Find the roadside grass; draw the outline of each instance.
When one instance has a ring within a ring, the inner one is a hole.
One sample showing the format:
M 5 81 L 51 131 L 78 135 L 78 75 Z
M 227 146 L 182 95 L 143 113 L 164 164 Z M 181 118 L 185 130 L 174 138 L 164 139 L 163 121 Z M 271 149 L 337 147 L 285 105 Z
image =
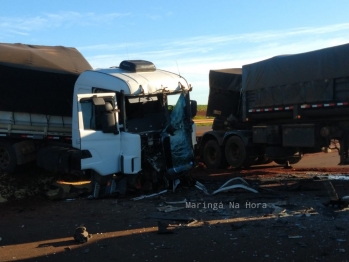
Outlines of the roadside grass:
M 193 118 L 194 120 L 201 119 L 207 119 L 206 114 L 207 109 L 207 105 L 197 105 L 197 113 L 195 117 Z
M 197 105 L 197 113 L 195 117 L 193 118 L 194 122 L 196 120 L 213 120 L 213 118 L 211 117 L 206 117 L 207 105 Z M 210 121 L 206 123 L 196 123 L 196 126 L 210 126 L 212 125 L 212 121 Z

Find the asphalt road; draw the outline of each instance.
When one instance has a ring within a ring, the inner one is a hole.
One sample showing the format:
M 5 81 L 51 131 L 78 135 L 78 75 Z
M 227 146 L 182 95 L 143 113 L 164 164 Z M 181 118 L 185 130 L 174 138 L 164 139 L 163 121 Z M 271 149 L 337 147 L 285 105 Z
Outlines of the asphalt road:
M 208 131 L 212 130 L 211 126 L 196 126 L 196 134 L 198 137 L 202 136 L 202 134 Z

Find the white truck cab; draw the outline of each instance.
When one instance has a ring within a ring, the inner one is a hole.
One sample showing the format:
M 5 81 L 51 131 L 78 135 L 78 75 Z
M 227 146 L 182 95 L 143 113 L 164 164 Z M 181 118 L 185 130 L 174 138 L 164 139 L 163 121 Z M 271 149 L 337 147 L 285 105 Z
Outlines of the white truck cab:
M 81 160 L 81 170 L 91 170 L 95 179 L 95 195 L 102 194 L 96 189 L 104 186 L 108 194 L 116 190 L 115 179 L 118 175 L 140 175 L 155 182 L 165 177 L 169 180 L 191 169 L 194 164 L 194 157 L 192 135 L 195 130 L 191 119 L 196 110 L 196 101 L 190 101 L 189 94 L 191 87 L 184 78 L 179 75 L 158 69 L 150 62 L 142 60 L 130 60 L 121 62 L 120 66 L 106 69 L 89 70 L 82 73 L 75 83 L 72 118 L 72 147 L 86 152 Z M 168 98 L 171 94 L 179 98 L 174 106 L 168 105 Z M 103 177 L 111 179 L 100 179 Z M 102 185 L 102 180 L 106 182 Z

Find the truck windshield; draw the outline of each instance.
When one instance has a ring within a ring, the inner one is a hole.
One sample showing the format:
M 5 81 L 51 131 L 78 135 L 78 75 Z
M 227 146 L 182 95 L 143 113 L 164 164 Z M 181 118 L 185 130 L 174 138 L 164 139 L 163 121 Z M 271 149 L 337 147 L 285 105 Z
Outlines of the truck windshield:
M 141 118 L 147 115 L 161 112 L 161 106 L 162 108 L 161 102 L 158 98 L 157 96 L 143 96 L 141 97 L 127 97 L 126 100 L 126 116 L 128 120 L 130 120 L 136 118 Z

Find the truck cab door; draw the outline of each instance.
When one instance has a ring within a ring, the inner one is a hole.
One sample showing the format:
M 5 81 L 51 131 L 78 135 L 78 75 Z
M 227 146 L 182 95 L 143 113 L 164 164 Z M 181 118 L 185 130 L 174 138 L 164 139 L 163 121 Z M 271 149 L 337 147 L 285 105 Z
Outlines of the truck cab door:
M 103 176 L 120 172 L 120 160 L 121 138 L 118 125 L 118 111 L 115 94 L 113 93 L 98 93 L 94 94 L 81 94 L 77 96 L 77 111 L 80 145 L 80 150 L 88 150 L 92 156 L 81 160 L 81 170 L 91 169 L 94 170 Z

